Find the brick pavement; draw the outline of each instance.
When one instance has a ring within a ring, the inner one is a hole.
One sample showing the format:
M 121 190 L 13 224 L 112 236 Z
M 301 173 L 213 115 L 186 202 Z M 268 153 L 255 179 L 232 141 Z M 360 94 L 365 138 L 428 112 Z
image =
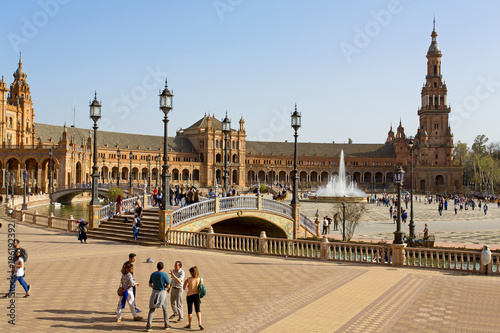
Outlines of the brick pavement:
M 156 265 L 144 263 L 147 257 L 164 261 L 169 268 L 177 260 L 182 260 L 186 269 L 193 265 L 198 266 L 205 281 L 208 293 L 202 304 L 203 322 L 207 332 L 400 332 L 405 331 L 444 332 L 497 332 L 500 324 L 499 310 L 500 280 L 497 276 L 466 275 L 452 272 L 426 269 L 400 268 L 362 264 L 337 263 L 239 254 L 176 247 L 160 248 L 92 240 L 87 244 L 80 244 L 74 235 L 16 223 L 16 235 L 29 252 L 26 280 L 33 285 L 32 297 L 24 299 L 21 293 L 16 299 L 16 327 L 7 325 L 7 299 L 0 299 L 0 332 L 8 328 L 12 331 L 27 332 L 45 332 L 144 331 L 146 322 L 134 322 L 126 308 L 123 322 L 116 324 L 114 312 L 118 299 L 116 292 L 121 274 L 119 270 L 129 252 L 138 253 L 135 276 L 140 285 L 138 291 L 138 306 L 145 311 L 150 292 L 147 282 Z M 0 233 L 0 256 L 4 270 L 0 288 L 7 292 L 6 219 Z M 154 327 L 155 332 L 161 328 L 161 314 L 156 312 Z M 181 331 L 184 323 L 173 323 L 173 332 Z

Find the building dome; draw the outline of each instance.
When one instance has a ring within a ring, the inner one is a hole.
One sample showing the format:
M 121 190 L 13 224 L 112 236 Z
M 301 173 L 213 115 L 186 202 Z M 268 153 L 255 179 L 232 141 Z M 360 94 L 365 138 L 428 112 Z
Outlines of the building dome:
M 441 54 L 441 52 L 438 45 L 436 44 L 438 43 L 432 42 L 428 50 L 428 54 Z

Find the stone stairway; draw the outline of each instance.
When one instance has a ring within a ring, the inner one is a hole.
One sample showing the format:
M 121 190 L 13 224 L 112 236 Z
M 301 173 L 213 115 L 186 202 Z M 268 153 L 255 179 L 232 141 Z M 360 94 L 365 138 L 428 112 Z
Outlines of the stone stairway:
M 133 217 L 133 212 L 125 213 L 111 218 L 107 221 L 102 222 L 98 228 L 93 230 L 89 230 L 87 234 L 89 238 L 102 239 L 106 240 L 126 242 L 136 244 L 151 246 L 155 246 L 164 245 L 164 244 L 159 237 L 159 213 L 158 208 L 150 208 L 143 211 L 143 216 L 141 220 L 143 224 L 139 231 L 139 238 L 136 242 L 133 237 L 132 223 Z M 129 222 L 124 224 L 125 217 L 128 217 Z

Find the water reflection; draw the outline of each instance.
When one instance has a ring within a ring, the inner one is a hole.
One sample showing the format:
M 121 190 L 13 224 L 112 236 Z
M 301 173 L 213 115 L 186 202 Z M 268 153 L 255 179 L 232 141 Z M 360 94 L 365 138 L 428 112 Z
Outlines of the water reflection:
M 27 210 L 33 214 L 36 210 L 41 215 L 49 216 L 51 212 L 57 217 L 62 217 L 69 218 L 72 214 L 75 219 L 83 218 L 88 219 L 89 215 L 89 201 L 84 201 L 82 202 L 76 202 L 71 204 L 63 205 L 56 207 L 52 205 L 47 205 L 32 207 Z M 104 205 L 108 203 L 102 203 Z

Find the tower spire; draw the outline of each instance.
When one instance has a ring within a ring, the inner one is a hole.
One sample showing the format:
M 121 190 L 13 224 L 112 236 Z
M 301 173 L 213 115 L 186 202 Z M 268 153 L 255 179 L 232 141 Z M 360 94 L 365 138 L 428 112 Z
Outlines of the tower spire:
M 433 23 L 433 32 L 435 32 L 435 16 L 434 14 Z

